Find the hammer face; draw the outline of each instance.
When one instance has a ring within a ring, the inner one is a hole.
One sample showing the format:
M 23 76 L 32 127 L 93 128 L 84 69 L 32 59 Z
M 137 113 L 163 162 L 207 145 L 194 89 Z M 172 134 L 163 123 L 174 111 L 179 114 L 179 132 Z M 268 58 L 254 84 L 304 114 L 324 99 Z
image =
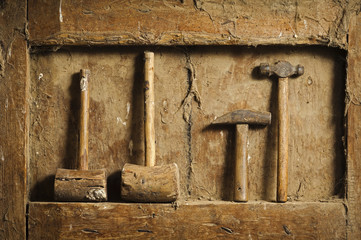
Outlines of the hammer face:
M 106 185 L 105 170 L 80 170 L 62 169 L 58 169 L 55 177 L 54 194 L 55 201 L 84 201 L 93 202 L 106 201 L 107 199 Z

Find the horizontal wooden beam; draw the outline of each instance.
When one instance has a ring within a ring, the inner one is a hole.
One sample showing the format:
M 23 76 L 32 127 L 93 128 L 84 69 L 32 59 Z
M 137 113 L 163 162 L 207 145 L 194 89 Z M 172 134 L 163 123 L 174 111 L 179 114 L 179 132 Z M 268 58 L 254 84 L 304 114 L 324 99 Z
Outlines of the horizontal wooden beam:
M 346 210 L 342 202 L 329 202 L 325 203 L 317 202 L 292 202 L 281 204 L 266 202 L 251 202 L 246 204 L 229 202 L 211 201 L 199 202 L 184 202 L 177 205 L 167 204 L 92 203 L 59 203 L 33 202 L 29 204 L 29 239 L 79 239 L 83 238 L 112 239 L 126 238 L 131 239 L 147 238 L 162 239 L 170 239 L 175 236 L 180 239 L 216 239 L 220 238 L 247 239 L 346 239 Z
M 230 1 L 188 0 L 178 1 L 174 0 L 160 1 L 95 1 L 29 0 L 29 40 L 32 45 L 155 45 L 238 45 L 281 44 L 316 44 L 337 46 L 346 49 L 348 24 L 345 20 L 353 9 L 336 1 L 328 0 L 312 2 L 310 7 L 310 1 L 297 1 L 285 4 L 281 1 L 264 1 L 258 0 L 249 2 L 243 1 Z

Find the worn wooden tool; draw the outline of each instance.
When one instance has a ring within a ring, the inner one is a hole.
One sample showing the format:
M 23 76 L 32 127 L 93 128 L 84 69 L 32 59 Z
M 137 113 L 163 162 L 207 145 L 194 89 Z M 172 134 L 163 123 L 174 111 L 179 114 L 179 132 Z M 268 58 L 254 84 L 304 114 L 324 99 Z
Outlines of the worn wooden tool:
M 279 61 L 274 65 L 270 65 L 266 63 L 262 63 L 260 66 L 260 73 L 270 76 L 274 74 L 278 77 L 278 119 L 279 117 L 278 126 L 278 156 L 277 179 L 277 202 L 287 202 L 288 175 L 288 149 L 289 127 L 288 95 L 288 77 L 296 75 L 302 75 L 304 72 L 304 67 L 300 65 L 292 66 L 289 62 L 283 61 Z
M 81 78 L 80 82 L 81 94 L 80 129 L 78 164 L 77 170 L 65 169 L 57 169 L 55 179 L 54 194 L 55 200 L 60 201 L 107 201 L 106 179 L 104 170 L 88 170 L 88 131 L 89 109 L 89 85 L 90 71 L 87 69 L 81 69 Z
M 234 188 L 234 201 L 247 202 L 249 198 L 249 192 L 248 187 L 249 183 L 248 176 L 248 154 L 247 147 L 248 133 L 249 125 L 267 125 L 271 123 L 271 113 L 267 112 L 262 112 L 250 110 L 238 110 L 233 112 L 229 113 L 217 118 L 212 124 L 221 124 L 236 125 L 235 157 Z
M 142 166 L 125 163 L 121 173 L 121 198 L 126 201 L 139 202 L 173 202 L 179 197 L 180 189 L 179 172 L 177 164 L 175 163 L 162 166 L 155 166 L 155 139 L 154 116 L 154 53 L 150 52 L 145 52 L 145 94 L 144 98 L 145 104 L 145 162 L 145 166 Z

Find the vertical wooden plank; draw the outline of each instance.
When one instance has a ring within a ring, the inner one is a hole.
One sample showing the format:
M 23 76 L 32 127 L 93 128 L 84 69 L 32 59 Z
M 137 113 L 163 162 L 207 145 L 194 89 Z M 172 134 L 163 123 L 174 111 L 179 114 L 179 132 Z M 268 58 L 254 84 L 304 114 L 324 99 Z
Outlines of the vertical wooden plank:
M 347 73 L 347 94 L 349 102 L 347 106 L 348 113 L 347 118 L 347 194 L 348 216 L 348 239 L 361 239 L 361 216 L 359 213 L 361 206 L 361 149 L 359 145 L 361 130 L 361 102 L 359 97 L 361 94 L 361 28 L 361 13 L 360 15 L 352 17 L 349 34 L 348 66 Z
M 28 124 L 27 126 L 28 113 L 27 100 L 28 85 L 27 76 L 28 76 L 26 32 L 26 0 L 19 0 L 17 1 L 0 1 L 0 109 L 0 215 L 0 239 L 25 239 L 26 235 L 26 220 L 25 216 L 26 210 L 26 167 Z

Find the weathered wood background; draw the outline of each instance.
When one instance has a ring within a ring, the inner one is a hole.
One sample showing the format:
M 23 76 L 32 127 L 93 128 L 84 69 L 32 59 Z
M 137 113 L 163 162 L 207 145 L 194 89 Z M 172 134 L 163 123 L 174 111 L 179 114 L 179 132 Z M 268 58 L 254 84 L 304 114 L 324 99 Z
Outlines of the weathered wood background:
M 76 155 L 77 140 L 78 80 L 80 68 L 89 67 L 92 72 L 90 154 L 90 168 L 106 168 L 108 177 L 109 200 L 119 202 L 119 170 L 125 162 L 141 164 L 143 160 L 142 132 L 142 52 L 147 49 L 156 52 L 156 118 L 157 164 L 175 162 L 180 166 L 182 194 L 178 210 L 167 211 L 167 218 L 155 222 L 145 217 L 133 227 L 152 226 L 152 236 L 146 231 L 127 232 L 131 237 L 169 237 L 156 228 L 161 224 L 176 224 L 174 235 L 190 238 L 200 229 L 204 230 L 204 237 L 250 237 L 271 238 L 359 239 L 361 234 L 361 219 L 357 213 L 361 206 L 361 186 L 358 138 L 359 133 L 361 48 L 360 44 L 361 28 L 360 1 L 310 1 L 229 1 L 225 2 L 180 0 L 154 1 L 74 1 L 51 0 L 6 1 L 0 1 L 0 204 L 0 238 L 21 239 L 26 238 L 26 203 L 29 203 L 29 239 L 50 238 L 102 237 L 119 238 L 113 231 L 97 233 L 102 217 L 97 220 L 98 214 L 112 218 L 117 214 L 126 214 L 128 218 L 115 218 L 114 227 L 122 226 L 133 218 L 144 217 L 132 208 L 147 209 L 157 214 L 163 212 L 171 205 L 121 204 L 104 204 L 113 211 L 102 212 L 97 204 L 73 204 L 37 203 L 32 201 L 52 201 L 54 175 L 57 167 L 71 168 Z M 260 78 L 255 67 L 262 62 L 273 62 L 280 59 L 305 65 L 305 75 L 290 80 L 290 117 L 291 123 L 289 189 L 290 201 L 297 202 L 281 205 L 269 203 L 259 205 L 260 200 L 271 201 L 275 200 L 275 183 L 277 116 L 273 116 L 272 126 L 264 128 L 251 127 L 249 135 L 250 183 L 251 202 L 247 205 L 229 203 L 232 195 L 232 164 L 234 129 L 230 127 L 209 127 L 215 117 L 240 108 L 250 108 L 274 112 L 277 104 L 275 79 Z M 69 214 L 74 210 L 88 211 L 74 231 L 68 231 L 76 215 Z M 190 228 L 186 218 L 194 213 L 203 221 L 197 228 Z M 238 221 L 249 215 L 249 223 L 239 226 Z M 256 220 L 268 226 L 265 233 L 259 231 L 260 226 Z M 280 218 L 280 222 L 272 224 L 263 218 Z M 233 210 L 231 216 L 224 213 L 229 209 Z M 181 210 L 189 202 L 193 205 Z M 230 217 L 220 219 L 221 214 Z
M 289 194 L 291 199 L 307 201 L 326 200 L 334 196 L 343 198 L 345 161 L 342 142 L 344 113 L 345 57 L 343 52 L 327 48 L 307 47 L 260 47 L 254 48 L 230 47 L 163 48 L 149 48 L 155 52 L 155 87 L 156 161 L 158 165 L 176 162 L 180 168 L 182 199 L 232 200 L 234 141 L 235 127 L 213 127 L 209 125 L 216 117 L 235 110 L 245 108 L 275 113 L 277 108 L 277 80 L 260 77 L 256 67 L 263 62 L 273 62 L 285 58 L 294 64 L 304 64 L 305 75 L 290 80 L 290 178 Z M 114 201 L 120 201 L 119 187 L 121 167 L 127 162 L 144 164 L 143 127 L 143 50 L 148 48 L 122 47 L 123 48 L 70 48 L 55 52 L 37 53 L 31 54 L 30 178 L 31 200 L 52 200 L 54 175 L 57 168 L 72 168 L 77 155 L 79 92 L 79 69 L 88 67 L 91 71 L 90 94 L 90 131 L 89 156 L 91 169 L 105 168 L 109 177 L 109 197 Z M 270 127 L 251 127 L 249 135 L 250 199 L 274 201 L 276 192 L 277 132 L 278 116 L 274 115 Z

